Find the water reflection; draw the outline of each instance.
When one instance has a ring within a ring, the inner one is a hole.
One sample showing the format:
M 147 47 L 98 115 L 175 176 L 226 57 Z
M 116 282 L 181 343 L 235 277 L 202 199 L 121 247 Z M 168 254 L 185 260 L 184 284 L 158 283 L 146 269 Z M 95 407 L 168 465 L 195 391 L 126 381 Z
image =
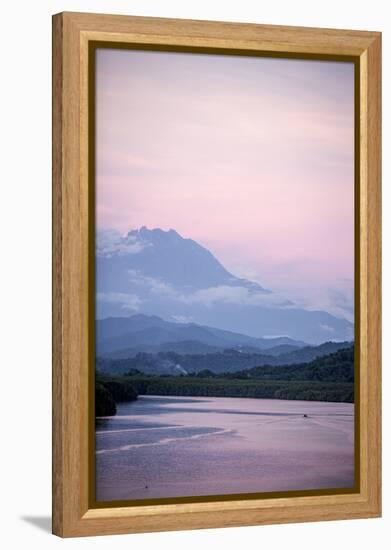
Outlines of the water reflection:
M 354 429 L 353 404 L 231 398 L 185 398 L 145 396 L 134 402 L 119 405 L 117 416 L 96 420 L 96 487 L 98 500 L 135 499 L 274 491 L 326 488 L 352 487 L 354 475 L 354 454 L 353 437 Z

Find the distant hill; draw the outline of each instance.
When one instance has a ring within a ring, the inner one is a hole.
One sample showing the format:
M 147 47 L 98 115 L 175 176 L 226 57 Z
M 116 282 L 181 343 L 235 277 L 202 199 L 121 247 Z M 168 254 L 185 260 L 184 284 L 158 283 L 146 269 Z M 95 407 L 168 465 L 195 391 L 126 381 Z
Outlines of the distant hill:
M 354 346 L 351 346 L 343 348 L 334 353 L 330 353 L 326 355 L 317 357 L 309 362 L 295 363 L 290 365 L 269 367 L 270 366 L 259 366 L 232 374 L 233 378 L 253 379 L 262 380 L 300 380 L 329 382 L 354 383 Z
M 353 343 L 348 341 L 340 342 L 332 342 L 328 341 L 318 346 L 309 346 L 278 355 L 277 357 L 277 361 L 279 365 L 298 363 L 306 363 L 314 359 L 337 352 L 342 349 L 350 347 Z
M 277 348 L 283 352 L 302 347 L 308 345 L 304 342 L 293 340 L 287 337 L 267 338 L 255 338 L 237 333 L 192 323 L 178 323 L 166 321 L 157 316 L 150 316 L 139 314 L 130 317 L 108 318 L 96 321 L 96 355 L 114 358 L 122 358 L 131 357 L 140 352 L 147 352 L 156 353 L 166 351 L 172 351 L 183 354 L 202 354 L 221 351 L 227 348 L 233 348 L 244 351 L 249 350 L 256 351 Z M 273 354 L 277 353 L 276 349 Z
M 103 357 L 114 359 L 124 359 L 135 356 L 139 353 L 145 353 L 156 354 L 164 352 L 173 352 L 182 355 L 200 354 L 205 355 L 210 353 L 214 353 L 222 351 L 222 348 L 205 344 L 201 342 L 192 340 L 185 340 L 177 342 L 167 342 L 155 345 L 143 344 L 136 345 L 130 348 L 127 348 L 111 352 L 103 355 Z
M 238 345 L 231 348 L 226 348 L 222 346 L 213 346 L 198 341 L 190 340 L 175 342 L 167 342 L 156 345 L 141 344 L 128 348 L 103 354 L 103 357 L 114 359 L 122 359 L 136 356 L 139 353 L 148 353 L 155 354 L 163 352 L 173 352 L 182 355 L 195 355 L 199 354 L 204 355 L 212 353 L 225 352 L 237 352 L 249 354 L 260 354 L 260 348 Z M 292 351 L 299 350 L 300 346 L 285 344 L 281 344 L 264 350 L 267 355 L 276 356 L 287 354 Z
M 204 354 L 180 354 L 172 351 L 153 353 L 137 353 L 136 355 L 124 358 L 97 357 L 96 366 L 98 371 L 113 374 L 122 374 L 134 370 L 153 375 L 162 374 L 188 374 L 200 372 L 206 370 L 215 374 L 224 373 L 231 373 L 265 365 L 274 368 L 281 366 L 293 364 L 304 364 L 318 358 L 352 346 L 349 342 L 329 342 L 316 347 L 307 347 L 279 355 L 272 355 L 267 352 L 247 353 L 232 348 L 222 351 Z

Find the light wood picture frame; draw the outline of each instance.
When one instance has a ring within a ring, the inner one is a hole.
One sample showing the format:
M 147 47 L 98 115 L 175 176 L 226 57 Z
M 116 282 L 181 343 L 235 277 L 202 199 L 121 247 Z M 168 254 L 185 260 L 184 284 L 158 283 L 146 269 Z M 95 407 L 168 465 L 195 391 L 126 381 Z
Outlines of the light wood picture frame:
M 375 32 L 291 27 L 64 12 L 53 16 L 53 533 L 62 537 L 130 533 L 376 517 L 381 516 L 381 33 Z M 94 262 L 91 258 L 91 236 L 94 232 L 94 192 L 92 182 L 95 161 L 91 138 L 94 130 L 90 99 L 92 55 L 98 43 L 122 44 L 151 50 L 220 52 L 233 54 L 283 57 L 349 59 L 356 65 L 356 137 L 355 154 L 356 182 L 355 213 L 356 227 L 355 320 L 356 326 L 355 353 L 357 364 L 355 384 L 355 422 L 357 481 L 354 490 L 320 494 L 265 495 L 259 498 L 205 499 L 190 502 L 150 503 L 134 506 L 96 506 L 91 496 L 94 472 L 91 435 L 94 419 L 92 409 L 94 401 L 93 364 L 94 321 L 91 317 L 91 302 L 94 296 Z

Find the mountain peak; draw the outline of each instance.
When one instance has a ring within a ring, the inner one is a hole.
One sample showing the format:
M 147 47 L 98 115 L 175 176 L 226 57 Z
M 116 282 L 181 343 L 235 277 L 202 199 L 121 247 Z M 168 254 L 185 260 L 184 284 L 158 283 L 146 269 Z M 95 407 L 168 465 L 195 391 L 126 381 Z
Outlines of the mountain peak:
M 180 239 L 185 240 L 177 231 L 171 228 L 167 230 L 162 229 L 157 227 L 149 229 L 147 226 L 144 225 L 139 228 L 132 229 L 128 231 L 127 236 L 135 237 L 150 238 L 154 236 L 169 237 L 175 237 Z
M 144 277 L 148 277 L 150 282 L 155 282 L 155 291 L 158 285 L 168 290 L 167 284 L 177 289 L 187 289 L 191 288 L 196 290 L 226 287 L 241 287 L 251 292 L 270 293 L 257 283 L 239 278 L 229 272 L 209 250 L 192 239 L 183 237 L 173 228 L 165 230 L 158 227 L 149 229 L 145 224 L 139 228 L 131 229 L 123 237 L 119 232 L 111 231 L 98 233 L 97 246 L 97 255 L 101 264 L 108 262 L 107 268 L 110 272 L 111 278 L 116 270 L 115 263 L 120 262 L 122 271 L 127 268 L 127 273 Z
M 101 318 L 111 316 L 123 317 L 133 313 L 157 314 L 163 318 L 178 318 L 204 325 L 214 326 L 254 336 L 263 336 L 269 334 L 285 334 L 297 340 L 319 343 L 330 337 L 334 340 L 345 340 L 351 338 L 353 327 L 351 323 L 321 311 L 307 311 L 265 289 L 256 282 L 240 278 L 229 272 L 209 250 L 194 240 L 183 237 L 173 229 L 150 228 L 143 226 L 138 229 L 133 229 L 124 234 L 114 230 L 97 231 L 96 262 L 97 316 Z

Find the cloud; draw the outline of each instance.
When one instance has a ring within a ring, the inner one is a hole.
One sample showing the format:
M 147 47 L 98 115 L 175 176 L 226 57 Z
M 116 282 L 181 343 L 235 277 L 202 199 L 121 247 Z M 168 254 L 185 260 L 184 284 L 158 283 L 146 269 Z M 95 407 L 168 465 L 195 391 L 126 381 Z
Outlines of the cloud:
M 105 229 L 97 232 L 96 241 L 96 252 L 97 256 L 110 258 L 114 255 L 119 255 L 119 256 L 131 254 L 136 254 L 142 251 L 147 246 L 151 246 L 151 243 L 145 243 L 135 235 L 129 233 L 123 236 L 119 231 L 112 229 Z
M 333 281 L 333 285 L 325 288 L 318 286 L 311 287 L 309 284 L 300 288 L 282 287 L 279 290 L 282 294 L 293 300 L 297 306 L 310 311 L 314 311 L 323 310 L 338 318 L 342 318 L 347 320 L 352 323 L 354 322 L 354 284 L 351 278 L 338 278 Z
M 334 328 L 326 324 L 320 324 L 320 328 L 321 328 L 325 331 L 330 332 L 334 332 Z
M 194 322 L 194 318 L 192 316 L 178 315 L 172 315 L 171 317 L 175 322 L 183 324 Z
M 139 270 L 128 270 L 129 280 L 132 284 L 143 287 L 145 287 L 154 294 L 159 295 L 163 295 L 175 297 L 181 295 L 174 288 L 171 284 L 167 283 L 160 279 L 142 274 Z
M 133 311 L 138 311 L 142 302 L 139 297 L 133 294 L 121 293 L 117 293 L 113 292 L 111 293 L 97 293 L 96 297 L 98 301 L 105 303 L 112 304 L 120 304 L 121 309 Z
M 177 290 L 171 284 L 166 282 L 159 278 L 145 275 L 137 270 L 128 270 L 129 278 L 129 282 L 140 289 L 156 296 L 162 296 L 187 305 L 199 304 L 210 307 L 218 303 L 259 306 L 283 308 L 295 307 L 294 303 L 277 294 L 254 290 L 252 287 L 223 285 L 192 291 Z
M 259 274 L 258 270 L 252 268 L 248 266 L 240 265 L 236 264 L 236 262 L 224 267 L 227 267 L 237 277 L 243 278 L 248 280 L 257 282 L 261 283 L 261 278 Z
M 292 307 L 293 303 L 273 293 L 267 294 L 260 292 L 254 292 L 254 290 L 241 286 L 235 286 L 221 285 L 219 286 L 198 290 L 187 295 L 182 295 L 181 300 L 187 304 L 200 303 L 206 306 L 211 306 L 217 303 L 222 303 L 242 305 L 247 305 L 283 308 Z
M 186 305 L 199 304 L 209 307 L 217 303 L 260 306 L 283 308 L 293 307 L 295 304 L 285 298 L 273 293 L 266 293 L 263 291 L 256 291 L 253 287 L 222 285 L 191 291 L 177 290 L 175 287 L 161 279 L 143 274 L 137 270 L 128 270 L 129 278 L 129 282 L 133 285 L 156 296 L 163 296 Z
M 320 328 L 322 329 L 330 335 L 328 339 L 332 341 L 337 341 L 341 339 L 341 335 L 335 335 L 335 328 L 325 323 L 324 324 L 320 324 Z M 354 330 L 353 326 L 346 326 L 344 330 L 344 334 L 343 337 L 345 340 L 353 340 L 354 338 Z
M 354 290 L 353 285 L 351 281 L 347 280 L 344 287 L 336 288 L 328 288 L 328 297 L 331 305 L 338 310 L 340 310 L 346 316 L 352 317 L 354 310 Z

